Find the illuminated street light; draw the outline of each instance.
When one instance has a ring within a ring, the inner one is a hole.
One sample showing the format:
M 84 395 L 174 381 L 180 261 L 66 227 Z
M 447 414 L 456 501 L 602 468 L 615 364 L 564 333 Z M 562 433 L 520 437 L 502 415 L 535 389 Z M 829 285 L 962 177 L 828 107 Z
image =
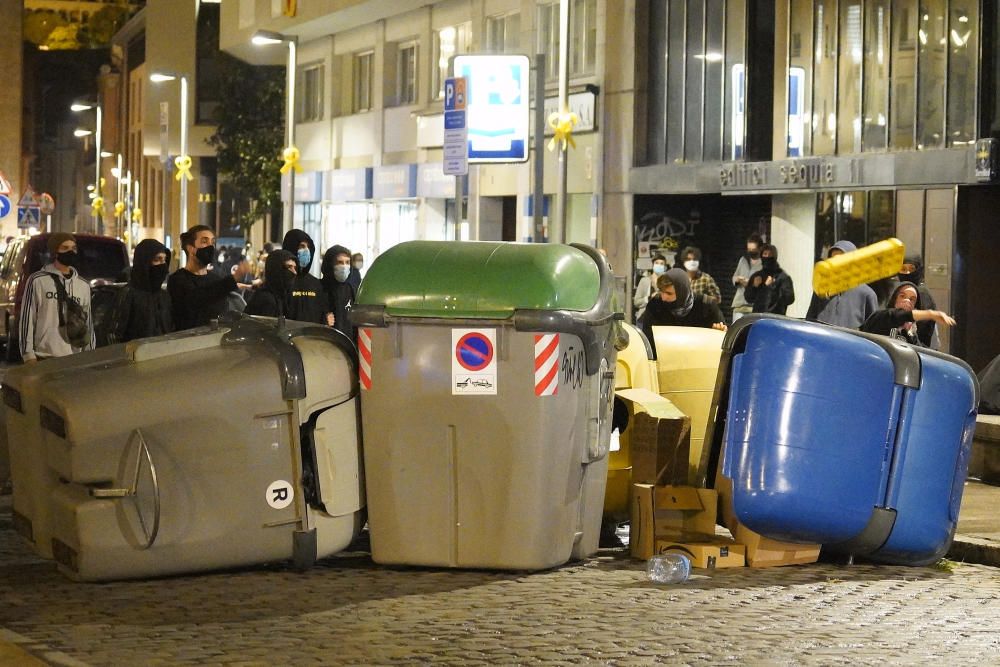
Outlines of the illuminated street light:
M 287 173 L 289 180 L 287 194 L 284 204 L 283 225 L 283 233 L 287 233 L 293 226 L 294 204 L 294 187 L 295 173 L 301 169 L 298 164 L 299 152 L 294 143 L 294 135 L 295 123 L 294 113 L 296 62 L 296 47 L 297 37 L 266 30 L 259 30 L 254 33 L 251 40 L 254 45 L 265 46 L 285 43 L 288 47 L 288 52 L 286 78 L 286 144 L 283 154 L 284 164 L 281 169 L 283 174 Z
M 72 112 L 81 112 L 94 109 L 96 114 L 95 135 L 95 170 L 94 195 L 92 207 L 96 232 L 100 233 L 101 217 L 103 202 L 101 195 L 101 159 L 103 155 L 101 147 L 102 127 L 102 107 L 96 102 L 92 104 L 86 103 L 73 103 L 70 108 Z M 90 135 L 89 131 L 82 135 L 80 130 L 76 130 L 73 135 L 80 137 Z
M 166 72 L 155 72 L 150 75 L 150 81 L 157 83 L 172 81 L 176 79 L 180 79 L 180 105 L 181 109 L 180 120 L 180 155 L 175 158 L 175 165 L 178 170 L 174 178 L 180 181 L 180 233 L 187 232 L 187 182 L 193 178 L 190 173 L 191 159 L 188 153 L 188 124 L 187 119 L 188 99 L 188 91 L 187 76 Z
M 74 137 L 82 137 L 89 136 L 94 133 L 90 130 L 84 129 L 74 129 Z

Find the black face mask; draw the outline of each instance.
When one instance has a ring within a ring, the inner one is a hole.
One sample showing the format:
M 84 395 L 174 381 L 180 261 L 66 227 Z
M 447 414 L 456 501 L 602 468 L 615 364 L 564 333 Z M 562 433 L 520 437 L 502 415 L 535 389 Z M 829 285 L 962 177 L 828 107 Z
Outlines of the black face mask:
M 773 271 L 777 269 L 778 263 L 776 257 L 762 257 L 762 266 L 763 270 L 769 271 Z
M 902 283 L 904 282 L 919 285 L 922 281 L 922 272 L 918 270 L 910 273 L 898 273 L 897 276 L 898 281 Z
M 158 265 L 151 265 L 149 271 L 150 287 L 153 292 L 161 288 L 163 282 L 167 277 L 169 268 L 167 264 L 165 263 Z
M 196 258 L 203 266 L 207 266 L 214 261 L 217 254 L 214 245 L 198 248 L 195 253 Z
M 60 252 L 56 256 L 56 260 L 63 265 L 69 267 L 73 267 L 77 264 L 78 254 L 76 251 Z
M 756 251 L 748 251 L 747 254 L 750 259 L 755 260 L 759 259 L 760 257 L 760 251 L 758 250 Z

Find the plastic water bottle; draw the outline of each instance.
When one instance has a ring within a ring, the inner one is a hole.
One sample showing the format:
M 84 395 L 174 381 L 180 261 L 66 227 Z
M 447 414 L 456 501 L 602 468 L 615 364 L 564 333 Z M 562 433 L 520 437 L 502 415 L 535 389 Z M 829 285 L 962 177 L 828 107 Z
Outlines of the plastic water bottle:
M 663 584 L 680 583 L 686 582 L 690 575 L 691 565 L 690 559 L 685 555 L 677 553 L 668 553 L 651 556 L 647 563 L 647 571 L 650 581 Z

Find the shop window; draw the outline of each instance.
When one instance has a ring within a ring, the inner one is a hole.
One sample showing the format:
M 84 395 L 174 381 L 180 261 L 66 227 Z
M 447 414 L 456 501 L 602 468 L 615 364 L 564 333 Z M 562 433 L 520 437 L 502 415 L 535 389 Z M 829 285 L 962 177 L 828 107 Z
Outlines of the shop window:
M 945 116 L 948 46 L 949 38 L 947 24 L 947 0 L 922 0 L 917 33 L 918 64 L 917 69 L 918 82 L 917 93 L 917 149 L 938 148 L 945 146 Z
M 972 144 L 976 138 L 976 95 L 979 73 L 979 4 L 977 0 L 951 0 L 950 6 L 948 43 L 949 53 L 948 61 L 947 142 L 949 146 Z
M 324 91 L 323 83 L 324 73 L 324 68 L 322 64 L 310 64 L 298 68 L 297 79 L 297 122 L 307 122 L 321 120 L 323 115 Z
M 498 16 L 494 16 L 486 18 L 486 48 L 489 53 L 515 53 L 519 50 L 520 40 L 520 14 L 516 12 Z
M 354 84 L 353 91 L 353 113 L 360 113 L 372 110 L 374 53 L 370 51 L 364 53 L 356 54 L 354 58 L 353 71 Z
M 457 55 L 468 53 L 471 47 L 471 21 L 456 25 L 444 27 L 434 33 L 433 47 L 432 89 L 434 93 L 434 99 L 442 99 L 444 94 L 444 83 L 449 74 L 451 58 Z
M 831 245 L 840 240 L 848 240 L 860 247 L 892 237 L 895 229 L 895 193 L 889 189 L 884 191 L 859 191 L 825 192 L 817 194 L 816 230 L 815 235 L 815 260 L 825 259 Z

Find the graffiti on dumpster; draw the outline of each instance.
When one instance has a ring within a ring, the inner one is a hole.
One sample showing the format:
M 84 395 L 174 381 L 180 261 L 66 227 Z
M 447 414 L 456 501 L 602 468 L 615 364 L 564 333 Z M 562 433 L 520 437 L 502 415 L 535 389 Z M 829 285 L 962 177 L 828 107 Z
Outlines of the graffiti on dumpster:
M 585 373 L 585 357 L 583 349 L 577 350 L 571 345 L 563 354 L 561 362 L 561 383 L 575 390 L 582 386 Z

